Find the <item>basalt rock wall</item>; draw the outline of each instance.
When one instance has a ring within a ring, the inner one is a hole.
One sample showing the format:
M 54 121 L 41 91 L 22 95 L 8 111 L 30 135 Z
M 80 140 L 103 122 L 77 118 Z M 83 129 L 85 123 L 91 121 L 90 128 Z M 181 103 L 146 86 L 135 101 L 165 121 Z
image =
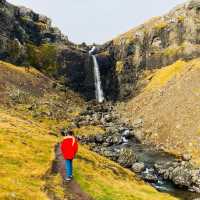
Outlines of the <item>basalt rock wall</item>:
M 133 96 L 136 94 L 137 82 L 140 76 L 141 72 L 166 66 L 174 62 L 179 59 L 189 60 L 200 56 L 200 0 L 192 0 L 178 6 L 167 14 L 161 17 L 155 17 L 143 24 L 116 38 L 109 42 L 109 45 L 104 45 L 105 48 L 102 47 L 100 57 L 103 51 L 105 53 L 109 61 L 111 57 L 113 65 L 108 61 L 104 63 L 104 68 L 107 69 L 107 75 L 102 77 L 109 77 L 109 81 L 112 80 L 112 82 L 118 84 L 113 84 L 117 95 L 117 99 L 125 99 Z

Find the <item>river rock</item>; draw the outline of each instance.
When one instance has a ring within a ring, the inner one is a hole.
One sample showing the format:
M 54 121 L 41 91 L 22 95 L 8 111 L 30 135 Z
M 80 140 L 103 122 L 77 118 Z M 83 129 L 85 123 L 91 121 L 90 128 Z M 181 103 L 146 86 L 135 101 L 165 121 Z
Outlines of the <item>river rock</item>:
M 100 134 L 95 136 L 95 141 L 98 143 L 103 143 L 104 139 L 103 135 Z
M 142 171 L 142 175 L 141 173 L 143 179 L 149 182 L 154 182 L 158 181 L 158 178 L 156 174 L 155 175 L 155 170 L 152 168 L 148 169 L 148 167 L 143 173 Z
M 144 163 L 134 163 L 132 166 L 132 170 L 136 173 L 141 173 L 145 168 L 145 167 Z
M 121 144 L 123 141 L 122 137 L 120 136 L 122 135 L 114 135 L 112 138 L 112 143 L 115 144 Z
M 183 161 L 190 161 L 192 158 L 193 157 L 189 154 L 183 154 L 182 157 Z
M 147 174 L 143 175 L 144 180 L 145 180 L 149 182 L 155 182 L 159 179 L 158 178 L 156 175 L 150 174 Z
M 111 150 L 103 149 L 102 150 L 102 155 L 106 156 L 104 157 L 109 157 L 110 159 L 115 160 L 117 159 L 119 155 L 115 152 Z
M 124 167 L 130 168 L 133 164 L 134 163 L 136 162 L 136 157 L 132 149 L 128 148 L 122 148 L 120 151 L 118 160 L 117 161 L 118 163 Z

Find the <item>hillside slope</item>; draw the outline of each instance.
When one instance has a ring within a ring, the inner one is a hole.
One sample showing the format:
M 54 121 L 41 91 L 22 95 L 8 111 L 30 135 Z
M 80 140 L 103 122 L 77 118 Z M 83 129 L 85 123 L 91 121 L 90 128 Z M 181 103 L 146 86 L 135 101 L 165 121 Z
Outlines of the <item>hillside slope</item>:
M 199 157 L 200 147 L 199 143 L 200 139 L 199 130 L 200 117 L 199 112 L 199 104 L 200 98 L 199 94 L 200 82 L 199 78 L 200 74 L 200 59 L 196 59 L 188 62 L 182 61 L 178 61 L 171 65 L 156 70 L 144 72 L 145 75 L 140 80 L 140 90 L 139 95 L 125 103 L 119 104 L 117 110 L 121 112 L 122 116 L 128 121 L 134 125 L 138 120 L 142 122 L 135 134 L 141 141 L 154 144 L 157 146 L 177 155 L 187 154 L 191 154 L 196 162 L 200 163 Z

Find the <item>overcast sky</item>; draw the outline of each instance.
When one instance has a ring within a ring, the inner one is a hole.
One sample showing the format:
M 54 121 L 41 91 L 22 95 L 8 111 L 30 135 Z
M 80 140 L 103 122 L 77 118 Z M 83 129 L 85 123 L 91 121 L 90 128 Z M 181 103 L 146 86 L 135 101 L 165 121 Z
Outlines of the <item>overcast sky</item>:
M 111 39 L 119 34 L 127 31 L 135 26 L 140 24 L 151 17 L 160 15 L 164 14 L 178 4 L 183 3 L 185 0 L 56 0 L 7 0 L 16 5 L 23 5 L 30 8 L 39 13 L 46 15 L 52 19 L 54 25 L 55 25 L 61 29 L 63 33 L 67 35 L 71 41 L 78 43 L 84 42 L 89 43 L 103 43 Z

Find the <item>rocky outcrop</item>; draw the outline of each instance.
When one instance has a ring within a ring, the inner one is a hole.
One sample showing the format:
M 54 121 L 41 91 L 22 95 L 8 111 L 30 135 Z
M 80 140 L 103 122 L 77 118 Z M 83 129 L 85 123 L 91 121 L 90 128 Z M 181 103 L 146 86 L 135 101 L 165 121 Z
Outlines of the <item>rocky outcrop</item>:
M 141 72 L 157 68 L 168 65 L 179 59 L 184 59 L 186 60 L 198 57 L 200 54 L 200 47 L 199 49 L 200 40 L 199 36 L 200 30 L 200 0 L 191 0 L 184 4 L 178 6 L 166 15 L 162 17 L 156 17 L 120 36 L 114 39 L 106 47 L 99 50 L 106 52 L 108 58 L 112 58 L 114 66 L 110 67 L 110 75 L 114 81 L 117 92 L 117 98 L 122 99 L 127 98 L 136 94 L 137 82 Z M 108 69 L 111 63 L 107 63 Z
M 30 9 L 25 7 L 17 7 L 10 4 L 5 1 L 1 1 L 0 4 L 0 15 L 1 21 L 0 28 L 1 26 L 0 32 L 3 38 L 3 36 L 4 36 L 9 39 L 16 39 L 22 44 L 27 43 L 27 42 L 39 45 L 46 42 L 51 43 L 59 42 L 62 43 L 69 44 L 68 38 L 62 34 L 60 30 L 58 28 L 54 27 L 51 26 L 51 20 L 47 17 L 40 14 L 38 14 L 34 12 Z
M 154 166 L 157 171 L 159 175 L 161 175 L 166 179 L 172 180 L 173 182 L 174 183 L 179 186 L 188 188 L 191 191 L 200 193 L 200 169 L 195 168 L 188 162 L 182 161 L 178 161 L 180 162 L 174 162 L 160 163 L 156 163 L 155 166 Z
M 35 67 L 41 71 L 60 80 L 61 83 L 68 87 L 69 87 L 87 97 L 89 96 L 85 82 L 87 70 L 86 71 L 85 61 L 87 57 L 87 53 L 88 48 L 86 44 L 76 45 L 68 40 L 67 36 L 63 35 L 57 27 L 53 27 L 49 18 L 43 15 L 36 13 L 30 9 L 25 7 L 17 7 L 4 0 L 0 0 L 0 59 L 14 64 Z M 89 93 L 94 93 L 94 89 L 89 91 Z

